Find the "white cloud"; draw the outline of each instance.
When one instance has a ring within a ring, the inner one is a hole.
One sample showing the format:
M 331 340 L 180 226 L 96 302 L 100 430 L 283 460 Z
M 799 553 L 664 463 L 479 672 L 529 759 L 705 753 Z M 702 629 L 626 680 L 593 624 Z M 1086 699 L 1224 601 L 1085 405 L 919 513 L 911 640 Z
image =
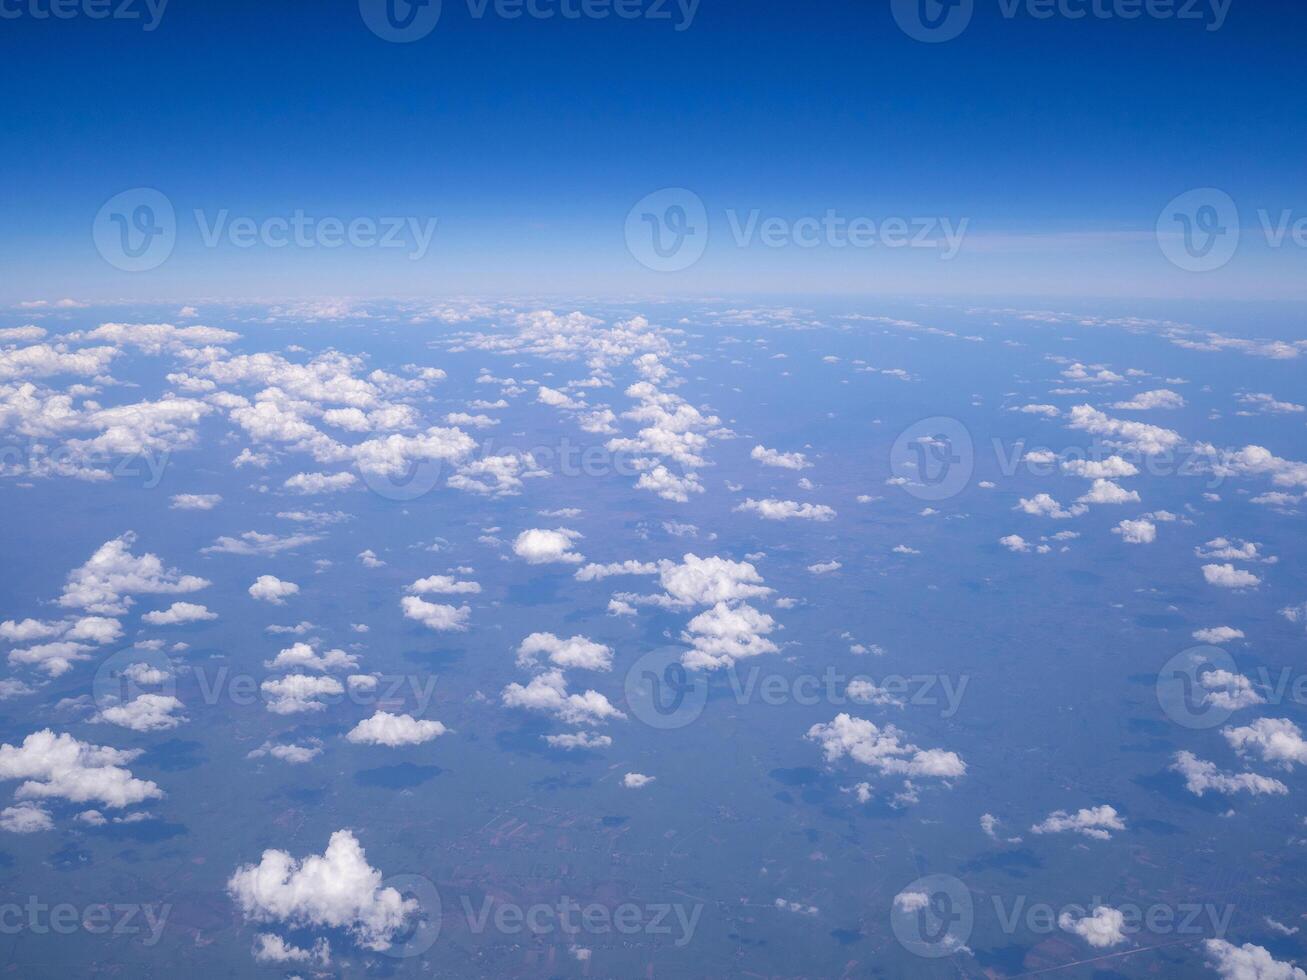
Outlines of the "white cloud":
M 1123 520 L 1113 529 L 1113 533 L 1120 535 L 1125 543 L 1138 544 L 1146 544 L 1153 543 L 1156 539 L 1156 525 L 1150 521 L 1142 519 L 1138 520 L 1128 520 Z
M 150 553 L 138 557 L 131 554 L 130 549 L 136 538 L 134 533 L 129 532 L 100 546 L 86 563 L 70 573 L 58 603 L 64 607 L 83 608 L 95 613 L 114 615 L 124 614 L 133 602 L 131 595 L 138 594 L 190 593 L 207 587 L 210 583 L 205 579 L 165 568 L 158 557 Z
M 1187 791 L 1201 797 L 1209 791 L 1225 795 L 1232 795 L 1239 792 L 1247 792 L 1255 795 L 1270 794 L 1286 794 L 1289 789 L 1280 781 L 1249 772 L 1235 773 L 1221 771 L 1214 763 L 1200 759 L 1188 751 L 1182 751 L 1175 754 L 1174 760 L 1170 768 L 1184 777 Z
M 1058 927 L 1081 937 L 1092 947 L 1099 949 L 1109 948 L 1126 942 L 1127 938 L 1124 932 L 1124 914 L 1119 910 L 1100 905 L 1095 908 L 1092 914 L 1076 919 L 1068 912 L 1062 912 L 1058 918 Z
M 797 452 L 787 453 L 765 447 L 757 444 L 750 453 L 751 458 L 761 463 L 765 466 L 795 470 L 802 470 L 811 466 L 804 454 Z
M 287 597 L 297 595 L 300 590 L 299 586 L 295 583 L 279 579 L 275 575 L 265 574 L 258 577 L 254 583 L 248 588 L 248 594 L 256 600 L 268 602 L 275 605 L 283 605 Z
M 1209 965 L 1225 980 L 1307 980 L 1307 973 L 1288 962 L 1275 960 L 1266 948 L 1249 943 L 1237 947 L 1223 939 L 1205 939 L 1204 945 Z
M 1176 409 L 1185 407 L 1186 403 L 1184 398 L 1179 393 L 1166 389 L 1160 389 L 1137 393 L 1128 401 L 1118 402 L 1111 405 L 1112 408 L 1122 410 L 1137 410 Z
M 1063 471 L 1071 475 L 1088 479 L 1116 479 L 1138 475 L 1139 471 L 1136 466 L 1118 455 L 1114 455 L 1102 460 L 1088 460 L 1074 459 L 1063 461 L 1061 465 Z
M 637 789 L 642 788 L 655 780 L 657 778 L 636 772 L 628 772 L 623 776 L 622 783 L 623 787 L 630 789 Z
M 1260 584 L 1261 579 L 1253 573 L 1235 568 L 1232 563 L 1223 564 L 1207 564 L 1201 567 L 1205 579 L 1209 584 L 1232 589 L 1255 587 Z
M 540 529 L 531 529 L 521 532 L 516 538 L 513 545 L 514 553 L 531 564 L 556 563 L 578 563 L 583 560 L 583 556 L 572 550 L 574 541 L 582 536 L 579 532 L 566 528 L 559 528 L 554 530 Z
M 1048 493 L 1040 493 L 1031 498 L 1021 498 L 1016 508 L 1027 514 L 1034 516 L 1042 516 L 1054 519 L 1068 519 L 1080 516 L 1087 512 L 1087 507 L 1082 504 L 1073 505 L 1070 509 L 1066 509 Z
M 333 832 L 324 854 L 297 859 L 284 850 L 264 850 L 259 864 L 239 866 L 227 883 L 227 890 L 247 922 L 282 922 L 295 927 L 327 927 L 347 930 L 364 949 L 383 950 L 421 907 L 415 899 L 405 899 L 396 888 L 382 887 L 382 873 L 368 864 L 360 843 L 350 830 Z
M 330 964 L 330 947 L 325 937 L 317 940 L 311 948 L 297 947 L 286 942 L 282 937 L 269 933 L 256 934 L 252 955 L 257 963 L 304 963 L 325 966 Z
M 157 626 L 166 625 L 180 625 L 195 622 L 213 620 L 219 618 L 204 605 L 181 601 L 173 602 L 166 610 L 158 610 L 145 613 L 141 618 L 144 623 Z
M 1072 814 L 1062 810 L 1055 811 L 1042 821 L 1032 826 L 1031 831 L 1038 834 L 1073 832 L 1095 839 L 1106 840 L 1111 838 L 1111 832 L 1125 830 L 1125 824 L 1118 814 L 1114 807 L 1105 804 L 1090 808 L 1083 808 Z
M 613 741 L 612 737 L 591 732 L 582 731 L 580 732 L 541 736 L 550 747 L 568 750 L 578 749 L 583 750 L 592 750 L 611 747 Z
M 1011 534 L 999 539 L 999 543 L 1004 547 L 1013 552 L 1020 553 L 1025 553 L 1030 551 L 1032 546 L 1021 535 Z
M 1114 419 L 1089 405 L 1078 405 L 1070 410 L 1070 427 L 1104 437 L 1105 442 L 1118 448 L 1147 455 L 1158 455 L 1178 447 L 1183 441 L 1179 434 L 1171 430 L 1135 421 Z
M 887 774 L 914 777 L 954 778 L 965 775 L 967 766 L 955 752 L 936 749 L 923 749 L 902 740 L 900 731 L 890 724 L 880 728 L 870 721 L 840 713 L 830 723 L 812 725 L 805 737 L 820 743 L 827 762 L 834 762 L 846 756 Z
M 359 658 L 340 649 L 333 649 L 319 655 L 309 643 L 297 642 L 290 647 L 280 650 L 273 660 L 264 662 L 264 666 L 271 670 L 293 670 L 302 668 L 322 673 L 337 670 L 347 670 L 357 668 Z
M 1236 639 L 1241 639 L 1245 637 L 1244 631 L 1227 626 L 1218 626 L 1195 630 L 1192 634 L 1193 638 L 1201 642 L 1217 645 L 1227 643 Z
M 812 564 L 806 567 L 811 574 L 821 575 L 828 574 L 837 571 L 843 567 L 841 563 L 837 559 Z
M 414 620 L 435 631 L 463 631 L 467 629 L 471 611 L 469 606 L 465 605 L 457 607 L 451 605 L 431 603 L 416 596 L 406 596 L 401 599 L 401 607 L 405 617 Z
M 766 637 L 777 628 L 775 619 L 745 603 L 730 605 L 719 601 L 710 608 L 691 619 L 681 636 L 682 641 L 692 646 L 682 657 L 682 663 L 691 669 L 714 669 L 731 666 L 739 660 L 777 651 L 777 646 Z
M 265 697 L 267 710 L 276 714 L 288 714 L 311 711 L 321 711 L 325 706 L 324 697 L 341 695 L 345 690 L 337 679 L 331 677 L 300 674 L 291 674 L 284 677 L 265 680 L 260 687 Z
M 1129 502 L 1139 502 L 1140 497 L 1137 491 L 1127 490 L 1110 480 L 1102 479 L 1095 479 L 1087 493 L 1078 498 L 1077 503 L 1090 504 L 1121 504 Z
M 178 494 L 171 497 L 170 509 L 183 510 L 198 510 L 205 511 L 214 509 L 222 500 L 221 494 Z
M 1231 746 L 1241 755 L 1252 753 L 1260 754 L 1261 760 L 1291 771 L 1296 764 L 1307 764 L 1307 745 L 1298 726 L 1288 719 L 1261 718 L 1244 727 L 1222 729 L 1222 733 Z
M 416 580 L 407 587 L 407 591 L 416 594 L 478 594 L 483 590 L 478 582 L 470 581 L 460 581 L 449 575 L 434 575 Z
M 239 538 L 220 536 L 213 545 L 203 548 L 202 553 L 222 553 L 238 555 L 271 555 L 301 547 L 321 539 L 321 535 L 303 534 L 295 534 L 284 536 L 252 531 L 242 532 Z
M 311 761 L 322 753 L 322 746 L 320 741 L 312 738 L 307 745 L 302 745 L 294 743 L 286 744 L 281 744 L 265 741 L 259 748 L 251 750 L 245 758 L 256 759 L 268 756 L 292 764 L 304 764 Z
M 20 799 L 41 799 L 60 798 L 77 803 L 96 801 L 107 807 L 120 808 L 164 796 L 155 783 L 136 778 L 123 766 L 141 754 L 139 750 L 121 750 L 80 741 L 68 734 L 56 734 L 48 728 L 27 735 L 21 746 L 0 745 L 0 779 L 23 779 L 15 795 Z
M 48 811 L 39 804 L 31 802 L 23 802 L 0 810 L 0 831 L 23 834 L 46 831 L 54 829 L 54 823 Z
M 92 718 L 92 722 L 109 723 L 140 732 L 164 731 L 174 728 L 188 720 L 179 713 L 184 709 L 183 703 L 174 696 L 148 693 L 144 693 L 125 703 L 106 706 Z
M 514 707 L 551 714 L 565 723 L 574 725 L 601 724 L 611 718 L 625 718 L 624 714 L 614 707 L 604 695 L 589 689 L 583 694 L 568 694 L 566 682 L 561 670 L 550 670 L 536 676 L 525 686 L 513 682 L 502 691 L 502 700 L 506 707 Z
M 550 663 L 562 669 L 584 669 L 602 671 L 611 670 L 613 653 L 611 648 L 595 642 L 584 636 L 578 635 L 563 639 L 549 632 L 536 632 L 526 637 L 519 646 L 517 661 L 519 667 L 535 667 L 539 654 L 545 654 Z
M 298 494 L 308 495 L 338 492 L 349 489 L 357 482 L 357 478 L 351 472 L 339 472 L 334 474 L 318 473 L 301 473 L 293 475 L 283 482 L 284 488 Z
M 766 519 L 777 520 L 802 519 L 820 521 L 830 521 L 836 516 L 836 512 L 828 506 L 824 505 L 773 499 L 756 500 L 749 498 L 735 508 L 736 511 L 753 512 Z
M 448 730 L 440 721 L 418 720 L 407 714 L 393 714 L 379 709 L 373 716 L 360 722 L 345 735 L 350 743 L 393 747 L 417 745 L 430 741 L 444 734 Z

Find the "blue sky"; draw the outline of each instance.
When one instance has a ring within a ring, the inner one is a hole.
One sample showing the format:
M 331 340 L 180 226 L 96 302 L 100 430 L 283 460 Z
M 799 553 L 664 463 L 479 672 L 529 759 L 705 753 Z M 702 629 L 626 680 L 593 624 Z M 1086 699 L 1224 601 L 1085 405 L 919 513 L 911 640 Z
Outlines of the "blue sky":
M 898 29 L 888 3 L 738 4 L 702 0 L 690 18 L 669 2 L 666 19 L 508 19 L 447 0 L 431 35 L 409 44 L 386 43 L 367 29 L 357 5 L 166 4 L 153 31 L 145 0 L 135 0 L 139 20 L 37 19 L 45 0 L 10 1 L 0 72 L 8 96 L 0 146 L 7 159 L 0 255 L 9 271 L 0 302 L 80 293 L 77 298 L 308 295 L 328 289 L 359 295 L 563 290 L 605 293 L 795 292 L 1257 297 L 1298 295 L 1303 248 L 1267 249 L 1260 232 L 1245 237 L 1236 261 L 1208 277 L 1181 273 L 1162 258 L 1152 233 L 1163 204 L 1192 187 L 1218 187 L 1237 201 L 1245 230 L 1257 228 L 1257 209 L 1307 214 L 1300 173 L 1305 141 L 1295 47 L 1307 14 L 1286 4 L 1273 13 L 1233 3 L 1217 29 L 1209 0 L 1195 6 L 1196 19 L 1035 17 L 1023 2 L 1009 18 L 999 0 L 978 0 L 968 29 L 948 43 L 922 44 Z M 433 247 L 420 261 L 362 250 L 204 248 L 191 214 L 196 209 L 262 219 L 301 210 L 320 215 L 437 218 Z M 782 216 L 937 216 L 969 220 L 967 247 L 947 266 L 930 253 L 733 246 L 723 216 L 727 210 Z M 691 189 L 706 202 L 714 230 L 705 260 L 674 276 L 650 274 L 626 253 L 621 225 L 635 200 L 668 185 Z M 123 190 L 145 185 L 164 192 L 182 217 L 176 253 L 150 274 L 124 275 L 96 255 L 88 229 L 102 203 Z

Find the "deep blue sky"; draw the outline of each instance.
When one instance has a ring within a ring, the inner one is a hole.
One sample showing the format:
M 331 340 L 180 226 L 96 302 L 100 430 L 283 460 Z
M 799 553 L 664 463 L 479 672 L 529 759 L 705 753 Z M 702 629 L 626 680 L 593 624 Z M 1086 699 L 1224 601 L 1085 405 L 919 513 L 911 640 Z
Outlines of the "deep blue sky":
M 480 292 L 553 288 L 591 292 L 794 290 L 1259 296 L 1295 294 L 1307 251 L 1292 246 L 1272 254 L 1250 241 L 1222 272 L 1196 278 L 1168 267 L 1150 236 L 1162 205 L 1192 187 L 1215 185 L 1234 197 L 1250 230 L 1258 207 L 1307 215 L 1300 44 L 1307 24 L 1301 5 L 1233 3 L 1220 31 L 1196 21 L 1002 17 L 999 0 L 979 0 L 971 27 L 948 44 L 923 45 L 898 30 L 886 0 L 816 0 L 802 4 L 702 1 L 688 30 L 668 21 L 473 19 L 464 0 L 447 0 L 435 31 L 412 45 L 385 43 L 365 28 L 356 3 L 171 1 L 152 33 L 137 21 L 33 19 L 29 0 L 4 0 L 24 15 L 0 21 L 0 75 L 6 94 L 0 150 L 8 164 L 0 196 L 0 258 L 7 270 L 0 302 L 68 295 L 80 298 Z M 781 215 L 968 216 L 971 247 L 951 264 L 908 252 L 734 248 L 716 228 L 707 258 L 685 274 L 652 275 L 633 261 L 622 244 L 625 213 L 643 195 L 670 184 L 695 190 L 715 222 L 725 208 Z M 262 218 L 302 209 L 316 214 L 436 216 L 436 247 L 420 263 L 374 252 L 201 248 L 190 214 L 194 208 Z M 89 225 L 106 198 L 137 185 L 162 189 L 183 217 L 176 255 L 157 271 L 128 276 L 104 264 L 92 246 Z M 1073 236 L 1012 242 L 1011 234 Z

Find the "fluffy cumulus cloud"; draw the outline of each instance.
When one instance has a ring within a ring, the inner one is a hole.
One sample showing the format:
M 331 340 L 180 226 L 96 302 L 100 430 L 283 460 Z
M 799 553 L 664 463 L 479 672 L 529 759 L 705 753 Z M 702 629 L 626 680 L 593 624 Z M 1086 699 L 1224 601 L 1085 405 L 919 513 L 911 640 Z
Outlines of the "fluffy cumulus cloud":
M 321 673 L 354 669 L 359 665 L 357 656 L 340 649 L 332 649 L 320 655 L 310 643 L 298 642 L 281 650 L 273 660 L 264 662 L 264 666 L 270 670 L 285 671 L 305 669 Z
M 205 511 L 214 509 L 222 500 L 221 494 L 179 494 L 171 497 L 170 508 L 178 510 L 194 510 Z
M 467 630 L 471 611 L 467 604 L 457 607 L 446 604 L 431 603 L 417 596 L 404 596 L 401 600 L 401 607 L 405 617 L 416 621 L 432 630 L 442 632 Z
M 1069 427 L 1102 437 L 1105 443 L 1117 449 L 1147 455 L 1159 455 L 1175 449 L 1184 443 L 1182 437 L 1172 430 L 1136 421 L 1115 419 L 1089 405 L 1080 405 L 1072 408 L 1069 414 Z
M 1193 638 L 1201 642 L 1217 645 L 1227 643 L 1237 639 L 1242 639 L 1245 635 L 1243 631 L 1229 626 L 1218 626 L 1195 630 L 1192 634 Z
M 542 655 L 554 666 L 563 669 L 584 669 L 600 671 L 611 671 L 613 652 L 611 648 L 580 635 L 564 639 L 548 632 L 538 632 L 529 635 L 520 644 L 517 651 L 517 664 L 522 667 L 534 667 Z
M 121 750 L 80 741 L 69 734 L 56 734 L 48 728 L 28 735 L 21 745 L 0 744 L 0 779 L 22 779 L 15 795 L 20 799 L 62 799 L 76 803 L 97 802 L 106 807 L 121 808 L 162 797 L 163 793 L 155 783 L 134 777 L 125 766 L 142 753 L 138 750 Z
M 20 645 L 8 653 L 7 659 L 10 666 L 31 666 L 53 677 L 61 675 L 72 669 L 74 663 L 87 660 L 94 647 L 112 642 L 122 636 L 122 627 L 117 619 L 101 616 L 84 616 L 74 620 L 45 621 L 30 618 L 19 621 L 9 620 L 0 623 L 0 641 Z
M 133 602 L 132 595 L 150 594 L 189 593 L 205 588 L 210 584 L 207 580 L 166 568 L 160 558 L 150 552 L 137 557 L 130 552 L 136 538 L 135 533 L 129 532 L 101 545 L 86 563 L 70 573 L 59 601 L 60 605 L 111 616 L 123 614 Z
M 407 714 L 393 714 L 379 709 L 374 715 L 361 721 L 344 736 L 350 743 L 394 747 L 418 745 L 432 740 L 447 732 L 446 727 L 440 721 L 416 719 Z
M 636 772 L 628 772 L 623 776 L 622 783 L 622 787 L 630 789 L 639 789 L 648 785 L 654 781 L 656 777 Z
M 1259 585 L 1261 581 L 1260 577 L 1251 572 L 1236 568 L 1232 563 L 1210 563 L 1202 566 L 1202 571 L 1204 578 L 1208 584 L 1224 588 L 1235 589 L 1253 588 Z
M 1101 905 L 1095 908 L 1091 914 L 1077 918 L 1068 911 L 1064 911 L 1059 915 L 1058 924 L 1060 928 L 1079 936 L 1095 949 L 1105 949 L 1125 943 L 1127 939 L 1124 929 L 1125 923 L 1124 914 L 1119 910 Z
M 805 737 L 820 744 L 827 762 L 834 762 L 846 757 L 886 774 L 913 777 L 936 777 L 944 779 L 964 776 L 967 770 L 965 762 L 954 752 L 937 749 L 922 749 L 904 740 L 900 731 L 891 724 L 880 728 L 871 721 L 840 713 L 829 723 L 812 725 Z
M 407 591 L 416 594 L 479 594 L 482 590 L 480 584 L 474 581 L 461 581 L 450 575 L 432 575 L 415 581 L 407 587 Z
M 691 619 L 681 636 L 682 641 L 690 644 L 691 649 L 683 655 L 682 662 L 691 669 L 712 669 L 730 666 L 739 660 L 777 651 L 777 646 L 766 637 L 778 627 L 773 618 L 746 603 L 731 606 L 724 602 L 720 602 Z
M 351 830 L 333 832 L 324 853 L 297 859 L 286 851 L 271 849 L 264 851 L 258 864 L 240 865 L 227 883 L 228 892 L 246 921 L 262 923 L 279 922 L 295 928 L 329 928 L 346 930 L 363 949 L 385 950 L 410 919 L 421 913 L 417 899 L 405 899 L 397 889 L 382 886 L 382 873 L 368 864 L 363 848 Z
M 306 495 L 314 495 L 337 492 L 349 489 L 357 483 L 357 478 L 350 472 L 327 473 L 311 472 L 296 474 L 286 479 L 283 484 L 285 489 L 294 493 Z
M 1132 520 L 1127 519 L 1121 521 L 1113 530 L 1113 534 L 1119 534 L 1124 542 L 1134 544 L 1147 544 L 1155 542 L 1157 529 L 1155 524 L 1146 519 Z
M 1188 791 L 1200 797 L 1209 792 L 1225 795 L 1232 795 L 1242 792 L 1258 795 L 1283 795 L 1289 791 L 1280 781 L 1249 772 L 1234 773 L 1222 771 L 1212 762 L 1200 759 L 1190 752 L 1182 751 L 1176 754 L 1171 769 L 1183 777 Z
M 22 834 L 46 831 L 54 829 L 54 823 L 48 810 L 39 804 L 31 802 L 23 802 L 0 810 L 0 831 Z
M 611 719 L 626 718 L 605 696 L 594 690 L 587 690 L 582 694 L 569 694 L 566 681 L 561 670 L 554 669 L 533 677 L 527 685 L 516 683 L 509 684 L 502 692 L 502 700 L 505 706 L 550 714 L 569 725 L 586 725 L 601 724 Z
M 786 453 L 757 444 L 750 453 L 751 458 L 761 463 L 765 466 L 795 470 L 801 470 L 811 466 L 804 454 L 797 452 Z
M 1186 403 L 1184 398 L 1177 392 L 1167 389 L 1159 389 L 1137 393 L 1128 401 L 1114 403 L 1111 407 L 1120 410 L 1130 410 L 1137 411 L 1163 409 L 1177 409 L 1185 407 Z
M 254 583 L 248 588 L 249 595 L 256 600 L 267 602 L 276 605 L 283 605 L 286 598 L 298 594 L 300 590 L 296 583 L 282 580 L 273 575 L 265 574 L 258 577 Z
M 265 680 L 260 686 L 267 710 L 276 714 L 290 714 L 323 710 L 327 704 L 322 698 L 339 696 L 344 693 L 344 688 L 339 681 L 332 677 L 301 674 L 290 674 L 284 677 Z
M 1032 826 L 1031 831 L 1037 834 L 1048 834 L 1069 832 L 1100 840 L 1110 839 L 1112 831 L 1125 831 L 1125 823 L 1113 806 L 1105 804 L 1090 808 L 1082 808 L 1073 814 L 1063 810 L 1055 811 L 1042 821 Z
M 756 500 L 749 498 L 735 508 L 736 511 L 755 513 L 765 519 L 779 521 L 798 519 L 818 521 L 831 521 L 837 514 L 830 506 L 785 500 L 771 499 Z
M 584 557 L 573 550 L 574 542 L 582 536 L 579 532 L 567 528 L 549 529 L 533 529 L 521 532 L 515 539 L 513 545 L 514 554 L 532 564 L 559 563 L 580 563 Z
M 143 693 L 128 701 L 103 707 L 91 720 L 118 725 L 139 732 L 163 731 L 177 727 L 188 719 L 181 713 L 184 707 L 181 701 L 174 696 L 161 694 Z
M 1307 742 L 1303 738 L 1301 729 L 1289 719 L 1260 718 L 1247 726 L 1226 728 L 1221 731 L 1228 743 L 1241 755 L 1256 755 L 1264 762 L 1292 771 L 1295 765 L 1307 764 Z
M 157 626 L 168 625 L 182 625 L 190 623 L 211 620 L 218 618 L 216 614 L 203 605 L 189 602 L 179 601 L 171 604 L 167 609 L 148 612 L 141 617 L 144 623 Z
M 256 962 L 266 964 L 302 963 L 319 966 L 327 966 L 330 962 L 330 945 L 325 938 L 318 939 L 311 948 L 298 947 L 287 942 L 282 937 L 269 933 L 259 933 L 255 938 L 252 954 Z
M 1307 972 L 1288 962 L 1276 960 L 1266 948 L 1248 942 L 1238 947 L 1223 939 L 1206 939 L 1204 945 L 1207 962 L 1223 980 L 1307 980 Z

